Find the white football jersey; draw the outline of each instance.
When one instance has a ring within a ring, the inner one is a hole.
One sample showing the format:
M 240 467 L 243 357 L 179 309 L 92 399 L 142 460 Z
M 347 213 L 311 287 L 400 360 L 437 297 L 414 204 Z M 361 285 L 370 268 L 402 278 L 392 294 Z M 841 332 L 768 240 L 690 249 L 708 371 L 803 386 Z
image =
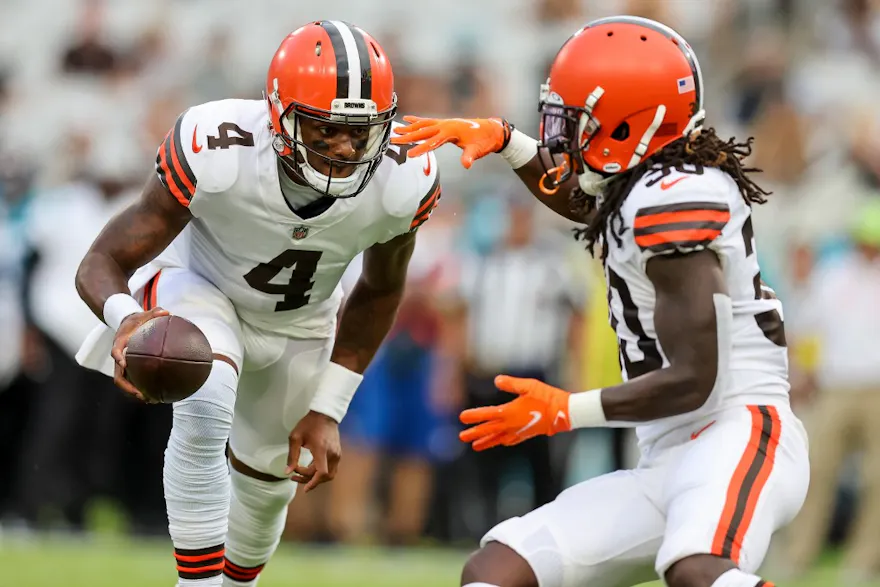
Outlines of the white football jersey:
M 613 221 L 605 234 L 609 248 L 605 269 L 608 288 L 609 320 L 618 337 L 621 368 L 625 380 L 670 365 L 654 327 L 655 290 L 646 273 L 647 261 L 657 255 L 693 252 L 710 248 L 719 257 L 732 303 L 732 328 L 720 331 L 719 349 L 719 379 L 711 398 L 701 409 L 695 412 L 642 425 L 637 429 L 641 442 L 652 442 L 670 430 L 704 418 L 708 413 L 728 405 L 788 403 L 788 363 L 781 304 L 771 289 L 762 283 L 751 219 L 751 209 L 731 177 L 718 169 L 688 167 L 684 172 L 673 169 L 664 176 L 659 170 L 647 173 L 626 198 L 621 210 L 624 230 L 617 241 L 611 231 L 619 227 Z
M 409 159 L 397 146 L 390 147 L 372 179 L 362 192 L 353 198 L 322 199 L 294 213 L 281 191 L 276 153 L 273 149 L 267 107 L 262 100 L 223 100 L 195 106 L 183 113 L 167 136 L 157 155 L 157 174 L 172 194 L 192 212 L 194 219 L 158 258 L 138 272 L 130 284 L 134 288 L 164 266 L 186 267 L 209 280 L 230 300 L 241 318 L 256 328 L 296 338 L 320 338 L 334 335 L 335 319 L 342 296 L 340 279 L 353 257 L 371 246 L 417 229 L 429 216 L 441 194 L 434 154 Z

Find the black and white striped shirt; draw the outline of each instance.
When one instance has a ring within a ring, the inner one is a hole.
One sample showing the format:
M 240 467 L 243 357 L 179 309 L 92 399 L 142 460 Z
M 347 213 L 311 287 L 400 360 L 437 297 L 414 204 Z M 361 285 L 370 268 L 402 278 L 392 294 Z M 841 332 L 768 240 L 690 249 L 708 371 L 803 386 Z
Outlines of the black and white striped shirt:
M 563 353 L 571 317 L 582 310 L 585 296 L 584 285 L 563 254 L 532 245 L 525 248 L 503 250 L 484 257 L 467 260 L 462 269 L 460 292 L 468 308 L 468 349 L 470 358 L 475 367 L 489 372 L 510 369 L 547 369 L 555 366 Z

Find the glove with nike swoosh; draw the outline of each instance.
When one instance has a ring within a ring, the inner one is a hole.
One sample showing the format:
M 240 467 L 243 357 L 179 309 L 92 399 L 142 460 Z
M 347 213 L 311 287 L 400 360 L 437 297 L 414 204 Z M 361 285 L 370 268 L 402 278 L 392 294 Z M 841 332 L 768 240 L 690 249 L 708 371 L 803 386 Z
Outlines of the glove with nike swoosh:
M 498 389 L 518 395 L 514 400 L 502 405 L 476 408 L 463 411 L 459 416 L 462 423 L 475 425 L 461 432 L 459 437 L 462 442 L 471 443 L 474 450 L 480 451 L 500 445 L 511 446 L 540 435 L 551 436 L 558 433 L 571 430 L 571 420 L 569 414 L 570 393 L 534 379 L 523 379 L 502 375 L 495 377 L 495 384 Z
M 434 150 L 447 143 L 455 144 L 463 150 L 460 163 L 468 170 L 476 160 L 490 154 L 499 152 L 505 148 L 510 140 L 513 127 L 503 118 L 466 119 L 458 118 L 444 119 L 422 118 L 414 116 L 404 116 L 403 120 L 411 124 L 407 126 L 395 127 L 394 133 L 401 136 L 392 137 L 391 142 L 398 145 L 422 142 L 409 150 L 408 157 L 416 157 Z

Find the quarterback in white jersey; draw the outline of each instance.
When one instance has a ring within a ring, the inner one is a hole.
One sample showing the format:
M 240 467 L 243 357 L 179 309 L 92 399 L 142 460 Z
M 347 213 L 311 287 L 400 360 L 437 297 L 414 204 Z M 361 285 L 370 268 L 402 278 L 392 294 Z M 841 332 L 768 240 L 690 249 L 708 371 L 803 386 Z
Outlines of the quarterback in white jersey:
M 409 153 L 415 157 L 450 141 L 463 149 L 462 162 L 466 167 L 489 153 L 499 152 L 538 198 L 560 214 L 588 226 L 576 231 L 591 251 L 599 243 L 608 289 L 609 320 L 617 335 L 624 384 L 572 394 L 537 381 L 498 376 L 496 386 L 519 396 L 507 404 L 463 411 L 461 439 L 481 450 L 584 427 L 635 427 L 640 440 L 641 460 L 635 469 L 613 473 L 571 487 L 546 506 L 492 528 L 463 570 L 462 585 L 473 587 L 626 587 L 658 577 L 671 587 L 760 587 L 772 585 L 756 575 L 774 532 L 796 516 L 807 492 L 809 469 L 806 433 L 789 406 L 788 366 L 781 304 L 761 279 L 751 221 L 751 207 L 769 195 L 754 183 L 743 163 L 752 142 L 721 141 L 712 128 L 704 128 L 702 76 L 695 54 L 681 36 L 660 23 L 635 17 L 612 17 L 587 24 L 560 48 L 541 93 L 541 141 L 534 141 L 502 119 L 442 120 L 409 118 L 392 143 L 424 142 Z
M 181 585 L 253 585 L 279 542 L 288 506 L 299 482 L 308 490 L 334 477 L 340 456 L 338 426 L 370 360 L 393 323 L 418 227 L 429 218 L 442 193 L 434 154 L 407 158 L 408 147 L 388 147 L 397 103 L 390 64 L 379 44 L 360 28 L 338 21 L 319 21 L 300 28 L 284 39 L 269 68 L 265 100 L 224 100 L 195 106 L 182 113 L 158 150 L 155 170 L 140 200 L 112 220 L 92 246 L 77 274 L 77 287 L 85 301 L 105 323 L 86 340 L 77 356 L 81 364 L 112 376 L 125 391 L 148 401 L 125 377 L 125 347 L 130 336 L 143 322 L 168 313 L 191 320 L 207 337 L 215 358 L 208 381 L 192 396 L 176 403 L 163 474 L 169 524 Z M 340 280 L 348 264 L 363 252 L 363 271 L 336 323 L 342 296 Z

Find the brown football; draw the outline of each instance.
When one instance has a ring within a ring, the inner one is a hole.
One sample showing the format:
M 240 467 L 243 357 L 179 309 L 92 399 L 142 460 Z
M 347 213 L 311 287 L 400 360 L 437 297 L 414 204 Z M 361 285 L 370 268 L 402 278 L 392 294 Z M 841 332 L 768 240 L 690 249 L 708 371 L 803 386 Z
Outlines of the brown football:
M 179 316 L 161 316 L 144 323 L 133 334 L 129 340 L 126 353 L 126 376 L 137 389 L 150 398 L 163 403 L 172 403 L 189 397 L 201 387 L 209 376 L 212 366 L 212 350 L 206 337 L 194 324 Z

